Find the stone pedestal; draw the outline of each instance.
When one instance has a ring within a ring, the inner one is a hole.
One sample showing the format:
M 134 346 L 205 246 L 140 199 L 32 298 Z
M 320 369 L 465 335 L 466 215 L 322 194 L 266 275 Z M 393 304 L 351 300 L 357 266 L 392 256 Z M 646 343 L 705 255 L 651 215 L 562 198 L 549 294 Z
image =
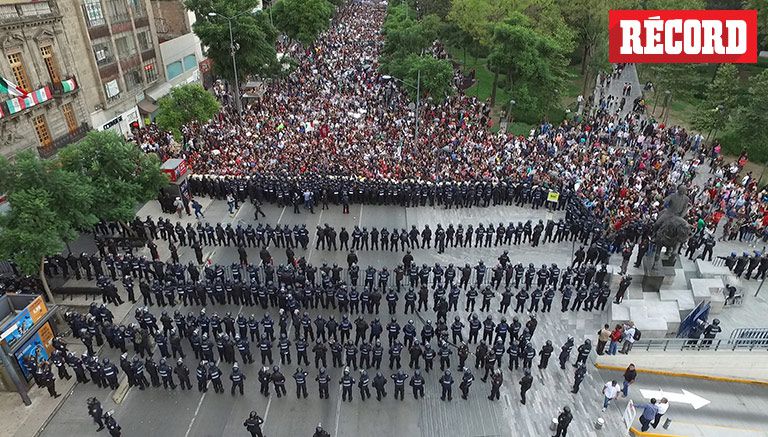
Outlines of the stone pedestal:
M 642 262 L 644 275 L 642 284 L 644 292 L 659 292 L 663 285 L 671 285 L 674 281 L 678 271 L 682 271 L 682 265 L 678 256 L 674 263 L 670 264 L 661 260 L 659 260 L 654 267 L 654 257 L 652 253 L 651 255 L 644 257 Z

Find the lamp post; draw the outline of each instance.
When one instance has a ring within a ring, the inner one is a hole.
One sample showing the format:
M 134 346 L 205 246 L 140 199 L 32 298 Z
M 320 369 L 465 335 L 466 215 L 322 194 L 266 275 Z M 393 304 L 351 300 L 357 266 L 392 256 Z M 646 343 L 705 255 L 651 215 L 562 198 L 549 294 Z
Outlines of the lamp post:
M 208 17 L 221 17 L 227 20 L 228 24 L 230 41 L 230 49 L 233 65 L 234 82 L 235 92 L 234 99 L 235 97 L 235 105 L 239 120 L 241 116 L 241 108 L 240 93 L 237 70 L 236 58 L 235 54 L 238 47 L 234 44 L 232 25 L 232 20 L 249 12 L 243 12 L 230 17 L 214 12 L 209 12 Z
M 516 101 L 512 99 L 512 100 L 509 101 L 509 105 L 507 113 L 507 122 L 510 123 L 513 121 L 512 111 L 514 106 L 516 105 Z
M 668 118 L 668 114 L 670 110 L 669 103 L 670 105 L 671 92 L 670 90 L 666 90 L 665 92 L 664 107 L 662 111 L 663 117 L 665 121 L 664 120 L 664 124 Z M 661 115 L 660 118 L 662 118 Z
M 417 70 L 417 83 L 415 87 L 402 80 L 392 76 L 384 75 L 381 77 L 385 80 L 394 80 L 408 87 L 415 88 L 417 95 L 416 94 L 415 111 L 415 142 L 418 146 L 419 134 L 419 118 L 420 96 L 420 70 Z

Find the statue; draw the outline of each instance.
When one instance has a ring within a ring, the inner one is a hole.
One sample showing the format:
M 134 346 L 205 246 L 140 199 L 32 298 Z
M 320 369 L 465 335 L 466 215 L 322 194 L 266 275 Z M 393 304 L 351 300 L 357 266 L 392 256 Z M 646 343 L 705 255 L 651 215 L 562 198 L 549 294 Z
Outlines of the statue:
M 659 216 L 653 226 L 653 235 L 652 240 L 656 247 L 653 268 L 655 268 L 657 263 L 661 256 L 661 249 L 665 247 L 668 258 L 662 261 L 663 264 L 672 265 L 675 263 L 679 246 L 687 239 L 690 233 L 690 225 L 684 218 L 689 209 L 690 199 L 687 194 L 688 191 L 686 186 L 682 184 L 678 186 L 677 192 L 664 199 L 665 210 Z

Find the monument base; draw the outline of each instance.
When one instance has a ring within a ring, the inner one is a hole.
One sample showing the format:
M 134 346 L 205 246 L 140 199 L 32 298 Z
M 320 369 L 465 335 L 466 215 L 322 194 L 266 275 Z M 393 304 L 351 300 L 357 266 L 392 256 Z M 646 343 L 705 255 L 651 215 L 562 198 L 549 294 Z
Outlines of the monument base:
M 669 285 L 673 283 L 675 278 L 677 269 L 682 269 L 682 264 L 678 255 L 673 263 L 666 259 L 660 259 L 654 267 L 654 253 L 644 257 L 642 261 L 644 273 L 642 285 L 644 292 L 659 292 L 663 285 Z M 661 258 L 666 258 L 664 253 Z

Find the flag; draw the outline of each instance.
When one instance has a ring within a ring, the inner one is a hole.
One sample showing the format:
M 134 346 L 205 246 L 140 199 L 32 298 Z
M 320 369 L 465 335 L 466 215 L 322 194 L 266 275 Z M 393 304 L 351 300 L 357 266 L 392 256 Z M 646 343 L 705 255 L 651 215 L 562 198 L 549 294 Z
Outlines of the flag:
M 77 85 L 74 79 L 68 79 L 61 82 L 62 86 L 63 92 L 66 93 L 73 91 L 77 88 Z
M 0 92 L 6 93 L 12 96 L 21 97 L 25 97 L 28 93 L 24 90 L 15 84 L 4 77 L 0 76 Z

